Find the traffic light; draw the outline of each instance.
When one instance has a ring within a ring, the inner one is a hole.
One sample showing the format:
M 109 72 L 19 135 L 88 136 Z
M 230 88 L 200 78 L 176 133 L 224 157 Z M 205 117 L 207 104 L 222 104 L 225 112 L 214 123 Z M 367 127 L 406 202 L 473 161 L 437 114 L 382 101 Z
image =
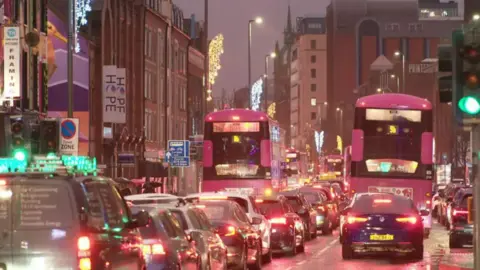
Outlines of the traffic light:
M 58 151 L 59 137 L 59 122 L 55 119 L 45 119 L 40 122 L 39 150 L 39 154 L 45 154 L 45 155 L 59 152 Z
M 457 94 L 456 102 L 457 101 L 458 108 L 463 114 L 462 119 L 474 117 L 480 113 L 480 45 L 466 41 L 464 32 L 460 32 L 455 36 L 454 32 L 454 43 L 456 38 L 456 45 L 457 61 L 454 73 L 455 75 L 457 91 L 455 91 Z
M 16 160 L 21 161 L 25 161 L 27 158 L 28 152 L 26 148 L 25 135 L 25 124 L 21 115 L 14 116 L 10 116 L 10 123 L 11 145 L 11 154 Z

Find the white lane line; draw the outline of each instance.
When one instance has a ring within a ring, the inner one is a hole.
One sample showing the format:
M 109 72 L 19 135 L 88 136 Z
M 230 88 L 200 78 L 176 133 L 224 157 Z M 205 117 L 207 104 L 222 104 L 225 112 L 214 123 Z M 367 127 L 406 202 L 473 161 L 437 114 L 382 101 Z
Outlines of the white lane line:
M 335 245 L 338 240 L 339 239 L 334 239 L 336 240 L 331 241 L 328 245 L 323 248 L 323 249 L 316 253 L 314 257 L 317 258 L 319 257 L 334 245 Z

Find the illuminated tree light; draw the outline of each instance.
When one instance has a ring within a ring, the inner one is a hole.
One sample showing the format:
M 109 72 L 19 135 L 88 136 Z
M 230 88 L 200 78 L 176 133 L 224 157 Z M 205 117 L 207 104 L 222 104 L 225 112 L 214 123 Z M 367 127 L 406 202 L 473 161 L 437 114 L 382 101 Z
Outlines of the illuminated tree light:
M 75 46 L 75 50 L 78 54 L 80 52 L 79 33 L 80 27 L 85 25 L 88 23 L 87 18 L 88 11 L 89 12 L 91 12 L 91 4 L 92 0 L 75 0 L 75 12 L 76 10 L 75 19 L 75 39 L 76 43 Z
M 251 109 L 255 111 L 258 111 L 260 108 L 261 98 L 263 90 L 263 78 L 259 78 L 252 86 L 251 91 Z
M 343 151 L 343 143 L 342 139 L 338 134 L 337 137 L 337 148 L 340 152 L 341 155 Z
M 269 117 L 273 118 L 275 117 L 276 109 L 276 103 L 272 103 L 272 105 L 271 103 L 267 110 L 267 113 Z
M 224 38 L 222 34 L 218 34 L 210 41 L 209 46 L 209 63 L 208 78 L 208 82 L 210 87 L 215 83 L 215 80 L 218 75 L 218 71 L 221 69 L 220 60 L 220 56 L 224 53 L 224 49 L 223 42 Z M 207 101 L 212 101 L 212 92 L 210 88 L 209 89 L 207 92 Z
M 317 153 L 319 154 L 321 153 L 324 142 L 324 131 L 318 132 L 319 131 L 315 131 L 315 141 Z

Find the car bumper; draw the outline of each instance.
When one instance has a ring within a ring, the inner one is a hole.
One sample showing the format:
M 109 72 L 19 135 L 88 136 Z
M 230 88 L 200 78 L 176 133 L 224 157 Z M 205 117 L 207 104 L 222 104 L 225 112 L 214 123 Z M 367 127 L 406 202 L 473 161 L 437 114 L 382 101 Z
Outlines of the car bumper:
M 413 243 L 409 242 L 388 243 L 380 242 L 353 242 L 351 245 L 354 251 L 360 253 L 370 253 L 385 252 L 406 253 L 411 252 L 415 249 Z
M 450 236 L 454 238 L 459 242 L 466 245 L 473 245 L 473 225 L 461 226 L 455 225 L 457 226 L 452 226 L 452 228 L 450 231 Z
M 294 248 L 295 244 L 294 229 L 288 226 L 284 226 L 286 227 L 276 227 L 272 228 L 271 233 L 270 246 L 272 250 L 272 252 L 286 252 L 290 251 Z
M 344 244 L 351 245 L 355 252 L 396 252 L 400 253 L 405 252 L 410 252 L 414 250 L 415 246 L 419 245 L 423 243 L 423 228 L 419 227 L 409 231 L 397 229 L 391 230 L 385 230 L 377 228 L 357 229 L 350 230 L 345 230 L 342 235 L 342 243 Z M 377 239 L 371 240 L 371 236 L 376 234 L 377 235 L 389 235 L 394 237 L 390 240 L 381 241 Z

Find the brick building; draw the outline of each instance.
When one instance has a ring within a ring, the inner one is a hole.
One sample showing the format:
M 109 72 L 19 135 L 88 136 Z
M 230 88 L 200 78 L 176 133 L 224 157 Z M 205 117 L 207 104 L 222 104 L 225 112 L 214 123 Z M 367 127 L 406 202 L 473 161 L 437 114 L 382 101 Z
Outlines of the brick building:
M 437 45 L 449 41 L 452 29 L 459 28 L 463 19 L 456 3 L 441 3 L 437 1 L 426 0 L 414 1 L 385 1 L 355 0 L 333 0 L 327 9 L 327 29 L 328 71 L 327 82 L 329 111 L 328 113 L 330 121 L 327 134 L 340 134 L 344 141 L 344 145 L 350 144 L 350 131 L 353 126 L 353 110 L 355 100 L 361 95 L 373 94 L 380 85 L 379 73 L 371 70 L 371 65 L 381 54 L 393 64 L 393 68 L 387 71 L 391 75 L 399 79 L 399 89 L 405 89 L 405 93 L 424 97 L 433 102 L 437 110 L 435 120 L 437 143 L 437 151 L 450 151 L 450 138 L 444 134 L 451 134 L 451 121 L 448 117 L 451 113 L 447 104 L 438 104 L 437 89 L 435 82 L 435 67 L 433 73 L 423 72 L 419 67 L 425 59 L 436 58 Z M 337 106 L 342 110 L 342 126 L 334 121 Z M 334 136 L 326 136 L 326 146 L 331 149 L 335 148 Z M 395 82 L 390 82 L 391 88 L 394 92 L 396 88 Z M 399 57 L 395 55 L 396 51 L 400 53 Z M 445 149 L 438 149 L 441 144 Z M 403 54 L 405 62 L 401 61 Z

